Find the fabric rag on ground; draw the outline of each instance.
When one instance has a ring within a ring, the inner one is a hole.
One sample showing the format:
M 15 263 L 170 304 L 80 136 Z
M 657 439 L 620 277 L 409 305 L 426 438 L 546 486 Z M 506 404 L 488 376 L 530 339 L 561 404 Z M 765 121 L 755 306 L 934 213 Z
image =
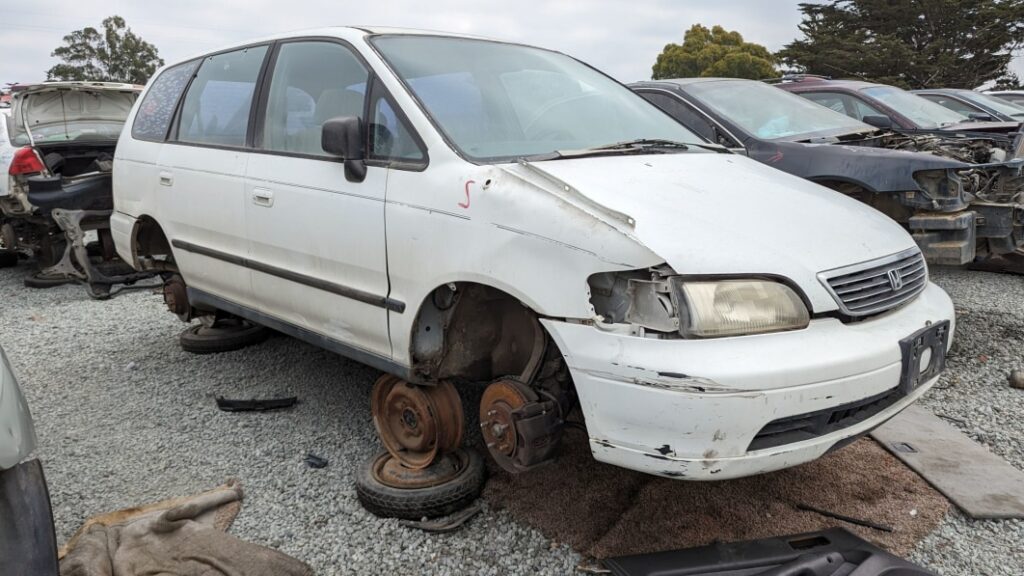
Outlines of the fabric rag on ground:
M 61 576 L 134 576 L 138 574 L 187 574 L 197 576 L 312 576 L 313 570 L 304 563 L 275 550 L 240 540 L 225 532 L 239 512 L 243 494 L 240 484 L 233 481 L 213 490 L 191 497 L 173 499 L 137 508 L 131 508 L 90 518 L 59 552 Z
M 950 504 L 928 484 L 871 440 L 864 439 L 811 463 L 778 472 L 743 479 L 713 482 L 692 482 L 663 479 L 595 462 L 583 434 L 567 431 L 560 458 L 554 464 L 515 477 L 495 468 L 483 495 L 491 504 L 508 510 L 514 518 L 527 523 L 554 540 L 566 543 L 582 554 L 602 558 L 809 532 L 836 526 L 850 530 L 899 556 L 907 555 L 919 540 L 932 531 L 947 513 Z M 895 528 L 892 533 L 857 526 L 797 508 L 798 503 Z

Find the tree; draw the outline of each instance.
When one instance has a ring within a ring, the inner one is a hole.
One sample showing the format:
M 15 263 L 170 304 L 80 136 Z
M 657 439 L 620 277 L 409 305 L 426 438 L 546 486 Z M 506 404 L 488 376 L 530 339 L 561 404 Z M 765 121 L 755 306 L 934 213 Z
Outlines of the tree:
M 702 25 L 696 23 L 685 33 L 683 45 L 669 43 L 658 56 L 653 68 L 653 79 L 696 77 L 729 77 L 759 79 L 777 76 L 775 58 L 765 47 L 753 43 L 745 42 L 741 34 L 735 31 L 726 31 L 723 27 L 715 25 L 711 30 Z
M 786 65 L 798 71 L 829 76 L 853 77 L 910 88 L 950 87 L 972 89 L 1006 75 L 1013 51 L 1024 43 L 1024 0 L 830 0 L 820 4 L 800 3 L 803 20 L 799 27 L 804 37 L 787 45 L 775 55 Z
M 1024 83 L 1016 73 L 1008 71 L 1006 75 L 996 80 L 996 82 L 992 89 L 997 90 L 1020 90 L 1024 89 Z
M 148 79 L 164 61 L 159 57 L 157 48 L 132 32 L 122 17 L 114 15 L 102 21 L 102 34 L 94 28 L 87 27 L 64 36 L 64 45 L 55 49 L 51 55 L 64 61 L 54 66 L 46 73 L 49 80 L 80 80 L 122 82 L 144 85 Z

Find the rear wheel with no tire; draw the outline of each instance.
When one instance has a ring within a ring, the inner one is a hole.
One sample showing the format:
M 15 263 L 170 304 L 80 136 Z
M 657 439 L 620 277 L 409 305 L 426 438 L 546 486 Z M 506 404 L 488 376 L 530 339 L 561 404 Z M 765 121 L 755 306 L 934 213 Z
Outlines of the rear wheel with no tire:
M 262 326 L 250 323 L 244 320 L 234 318 L 218 320 L 210 328 L 202 324 L 190 327 L 181 333 L 179 338 L 182 349 L 195 354 L 206 354 L 233 351 L 263 342 L 269 335 L 269 329 Z
M 356 476 L 356 491 L 360 502 L 369 511 L 378 516 L 415 520 L 448 515 L 466 507 L 478 497 L 484 484 L 486 473 L 483 458 L 473 449 L 459 449 L 436 458 L 434 462 L 426 468 L 415 470 L 408 468 L 386 451 L 380 453 L 361 466 Z

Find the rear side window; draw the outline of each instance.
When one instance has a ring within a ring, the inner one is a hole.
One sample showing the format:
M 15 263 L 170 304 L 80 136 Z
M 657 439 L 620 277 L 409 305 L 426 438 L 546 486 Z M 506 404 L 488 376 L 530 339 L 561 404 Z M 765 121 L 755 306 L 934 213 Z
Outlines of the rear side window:
M 198 66 L 199 61 L 192 61 L 169 68 L 154 80 L 141 105 L 133 123 L 131 135 L 135 139 L 161 142 L 165 140 L 176 107 L 182 93 Z
M 204 59 L 184 98 L 177 139 L 183 142 L 224 146 L 241 147 L 246 144 L 250 112 L 258 76 L 267 50 L 265 45 L 211 56 Z

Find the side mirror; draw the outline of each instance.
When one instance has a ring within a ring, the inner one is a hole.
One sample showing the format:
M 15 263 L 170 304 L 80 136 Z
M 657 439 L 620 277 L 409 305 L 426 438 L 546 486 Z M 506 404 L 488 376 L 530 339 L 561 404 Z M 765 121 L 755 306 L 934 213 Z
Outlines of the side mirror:
M 364 147 L 363 126 L 360 118 L 353 116 L 345 116 L 328 119 L 322 126 L 321 143 L 322 149 L 330 154 L 341 157 L 344 161 L 346 180 L 353 182 L 361 182 L 366 178 L 365 152 Z
M 881 129 L 891 129 L 893 125 L 891 118 L 883 115 L 867 115 L 862 118 L 862 122 Z
M 971 120 L 983 122 L 990 122 L 997 120 L 989 114 L 985 113 L 971 113 L 967 115 Z

